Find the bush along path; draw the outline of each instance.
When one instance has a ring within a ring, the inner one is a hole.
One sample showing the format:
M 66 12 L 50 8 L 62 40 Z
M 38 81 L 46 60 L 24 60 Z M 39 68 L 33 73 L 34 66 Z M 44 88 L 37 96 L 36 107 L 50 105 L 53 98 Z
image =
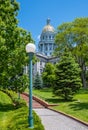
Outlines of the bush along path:
M 33 99 L 33 107 L 34 110 L 38 115 L 40 117 L 43 124 L 45 128 L 45 130 L 88 130 L 88 126 L 71 118 L 69 118 L 69 117 L 62 114 L 58 112 L 51 110 L 47 108 L 41 107 L 42 108 L 37 108 L 39 107 L 35 106 L 37 104 L 34 101 Z M 26 96 L 25 99 L 23 95 L 22 97 L 27 101 L 28 104 L 28 98 L 29 98 L 28 94 L 24 96 Z M 35 105 L 34 104 L 35 103 L 36 104 Z

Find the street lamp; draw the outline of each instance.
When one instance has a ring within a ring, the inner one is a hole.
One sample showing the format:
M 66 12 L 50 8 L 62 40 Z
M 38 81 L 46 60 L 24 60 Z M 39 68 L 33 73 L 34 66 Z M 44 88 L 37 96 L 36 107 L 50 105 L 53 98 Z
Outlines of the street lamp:
M 33 128 L 33 121 L 32 108 L 32 59 L 35 52 L 36 47 L 35 46 L 33 43 L 28 43 L 26 46 L 26 51 L 29 55 L 29 77 L 30 81 L 29 90 L 29 114 L 28 119 L 29 127 L 32 128 Z

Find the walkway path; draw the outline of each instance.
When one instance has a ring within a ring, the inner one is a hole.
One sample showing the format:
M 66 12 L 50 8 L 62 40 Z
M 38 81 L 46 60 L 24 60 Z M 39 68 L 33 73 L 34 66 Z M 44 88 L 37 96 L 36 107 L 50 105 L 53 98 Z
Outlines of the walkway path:
M 72 119 L 61 114 L 45 108 L 40 104 L 37 102 L 33 100 L 33 108 L 34 110 L 41 119 L 43 126 L 44 124 L 45 130 L 88 130 L 88 126 L 86 126 Z M 22 96 L 27 102 L 28 104 L 28 97 L 23 95 Z
M 44 106 L 43 106 L 39 103 L 34 100 L 33 101 L 33 108 L 44 108 Z M 29 103 L 29 99 L 27 95 L 21 94 L 23 95 L 21 95 L 24 100 L 26 100 L 27 104 Z
M 88 127 L 74 120 L 63 115 L 56 112 L 52 111 L 48 109 L 42 108 L 44 109 L 34 109 L 37 114 L 38 114 L 42 121 L 43 126 L 44 124 L 45 130 L 88 130 Z

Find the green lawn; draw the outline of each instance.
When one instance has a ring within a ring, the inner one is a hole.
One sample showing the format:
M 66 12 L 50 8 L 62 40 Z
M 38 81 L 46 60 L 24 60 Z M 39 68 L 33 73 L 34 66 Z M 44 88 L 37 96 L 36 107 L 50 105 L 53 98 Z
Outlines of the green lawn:
M 68 101 L 70 102 L 65 101 L 61 98 L 59 97 L 55 97 L 52 93 L 52 89 L 43 89 L 41 90 L 33 90 L 33 94 L 43 99 L 49 103 L 58 104 L 58 106 L 53 107 L 53 109 L 61 111 L 73 116 L 80 119 L 81 120 L 82 120 L 88 123 L 88 90 L 80 90 L 79 93 L 77 93 L 74 97 L 73 101 Z
M 8 121 L 9 109 L 10 108 L 11 108 L 12 101 L 11 100 L 7 95 L 0 91 L 0 130 L 4 130 Z M 7 109 L 6 110 L 6 108 L 7 108 Z
M 6 94 L 1 91 L 0 92 L 0 130 L 30 130 L 30 128 L 28 128 L 28 108 L 23 100 L 21 100 L 21 104 L 16 107 L 14 106 L 11 99 Z M 33 112 L 34 123 L 34 127 L 33 130 L 44 130 L 43 125 L 42 127 L 41 121 L 37 115 Z

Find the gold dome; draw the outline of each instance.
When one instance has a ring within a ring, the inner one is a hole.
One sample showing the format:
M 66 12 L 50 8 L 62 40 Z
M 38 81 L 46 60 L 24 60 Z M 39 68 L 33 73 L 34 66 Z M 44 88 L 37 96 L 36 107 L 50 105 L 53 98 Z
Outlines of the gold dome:
M 55 32 L 55 31 L 54 27 L 50 25 L 50 19 L 47 19 L 47 25 L 43 28 L 42 32 Z

